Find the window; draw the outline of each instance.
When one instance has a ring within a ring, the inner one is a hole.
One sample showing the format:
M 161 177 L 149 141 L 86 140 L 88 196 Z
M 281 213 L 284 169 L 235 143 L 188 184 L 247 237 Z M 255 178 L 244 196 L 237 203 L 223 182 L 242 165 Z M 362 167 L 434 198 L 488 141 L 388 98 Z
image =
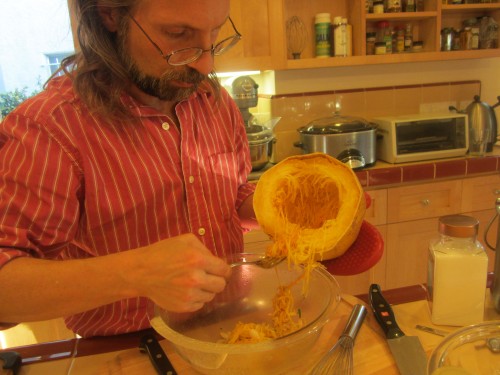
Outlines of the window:
M 69 18 L 68 0 L 24 0 L 22 1 L 0 1 L 0 61 L 0 94 L 17 91 L 25 91 L 28 95 L 41 89 L 41 87 L 59 65 L 62 58 L 74 52 L 74 42 Z
M 72 52 L 68 52 L 66 53 L 62 53 L 46 54 L 47 58 L 50 75 L 54 74 L 56 72 L 60 65 L 62 60 L 69 55 L 73 53 Z M 60 72 L 59 72 L 58 76 L 64 73 Z

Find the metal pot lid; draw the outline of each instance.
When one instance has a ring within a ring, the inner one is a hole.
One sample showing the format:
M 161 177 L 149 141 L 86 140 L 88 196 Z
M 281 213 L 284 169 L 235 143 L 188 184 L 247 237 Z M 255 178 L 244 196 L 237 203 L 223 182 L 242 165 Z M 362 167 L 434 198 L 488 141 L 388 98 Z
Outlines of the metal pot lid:
M 250 144 L 258 144 L 268 142 L 274 138 L 272 130 L 264 126 L 260 125 L 251 125 L 245 127 L 248 140 Z
M 333 116 L 317 119 L 312 121 L 307 125 L 298 129 L 299 132 L 303 134 L 337 134 L 364 131 L 376 129 L 376 125 L 358 117 L 344 116 L 337 114 Z

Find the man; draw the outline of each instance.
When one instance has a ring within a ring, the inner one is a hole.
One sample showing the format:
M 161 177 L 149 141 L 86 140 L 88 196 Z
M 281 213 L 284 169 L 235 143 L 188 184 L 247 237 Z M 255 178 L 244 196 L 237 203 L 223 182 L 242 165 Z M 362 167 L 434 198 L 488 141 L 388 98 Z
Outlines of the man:
M 229 17 L 229 0 L 76 0 L 81 52 L 63 62 L 64 76 L 52 79 L 44 92 L 25 102 L 3 120 L 0 127 L 0 321 L 5 326 L 19 322 L 65 317 L 68 327 L 84 337 L 122 333 L 147 328 L 152 301 L 168 311 L 195 312 L 225 288 L 230 269 L 224 260 L 225 256 L 243 249 L 242 231 L 256 226 L 252 206 L 253 186 L 246 181 L 251 168 L 244 126 L 238 108 L 213 77 L 214 57 L 231 47 L 240 37 Z M 234 28 L 234 36 L 220 42 L 218 35 L 222 26 Z

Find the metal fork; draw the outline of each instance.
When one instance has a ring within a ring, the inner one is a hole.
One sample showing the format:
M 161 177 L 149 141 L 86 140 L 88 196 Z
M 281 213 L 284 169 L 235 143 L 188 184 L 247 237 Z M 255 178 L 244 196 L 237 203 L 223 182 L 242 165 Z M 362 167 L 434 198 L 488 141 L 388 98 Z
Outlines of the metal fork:
M 265 269 L 269 269 L 274 267 L 281 263 L 287 257 L 274 257 L 264 256 L 264 257 L 254 260 L 243 260 L 231 263 L 229 267 L 234 267 L 244 265 L 254 265 Z

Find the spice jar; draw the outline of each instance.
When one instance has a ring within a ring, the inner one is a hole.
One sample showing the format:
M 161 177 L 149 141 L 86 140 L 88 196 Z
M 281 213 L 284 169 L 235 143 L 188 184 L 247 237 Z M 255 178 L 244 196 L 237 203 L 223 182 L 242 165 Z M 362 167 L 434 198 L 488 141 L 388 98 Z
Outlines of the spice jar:
M 375 50 L 376 34 L 375 32 L 367 32 L 366 37 L 366 54 L 369 55 L 373 55 L 375 54 Z
M 400 12 L 402 11 L 401 0 L 386 0 L 386 12 L 391 13 Z
M 378 14 L 384 13 L 385 11 L 384 1 L 382 0 L 375 0 L 373 3 L 373 13 Z
M 464 215 L 447 215 L 439 218 L 438 226 L 439 236 L 436 240 L 431 241 L 429 248 L 428 269 L 428 285 L 429 301 L 431 309 L 431 319 L 434 324 L 441 324 L 459 326 L 474 324 L 482 321 L 484 313 L 485 293 L 488 265 L 488 258 L 482 244 L 477 240 L 477 236 L 479 223 L 477 219 Z
M 375 55 L 383 55 L 387 53 L 386 44 L 385 42 L 376 42 L 375 45 Z
M 379 21 L 377 24 L 377 42 L 385 42 L 386 46 L 386 53 L 391 55 L 392 51 L 392 34 L 389 22 L 384 20 L 385 21 Z

